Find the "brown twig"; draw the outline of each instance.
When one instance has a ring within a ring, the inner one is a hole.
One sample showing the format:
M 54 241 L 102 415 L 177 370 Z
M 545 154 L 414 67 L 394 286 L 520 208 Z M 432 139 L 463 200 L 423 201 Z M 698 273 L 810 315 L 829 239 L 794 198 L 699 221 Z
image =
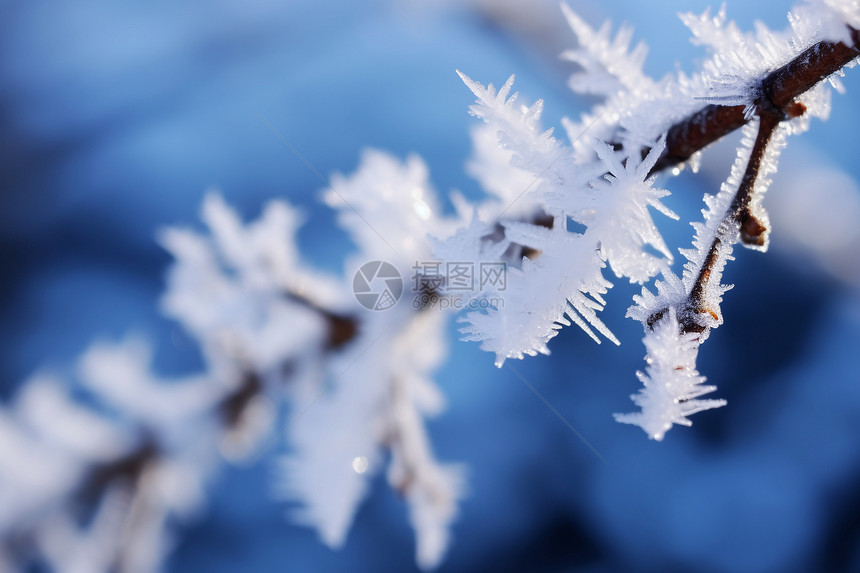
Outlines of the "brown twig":
M 701 333 L 706 329 L 698 317 L 704 313 L 718 320 L 717 311 L 707 307 L 706 294 L 715 269 L 722 263 L 721 255 L 723 244 L 734 244 L 734 238 L 728 235 L 738 232 L 742 244 L 760 247 L 765 245 L 767 228 L 751 211 L 751 203 L 764 158 L 773 135 L 781 122 L 802 115 L 807 108 L 795 99 L 857 57 L 860 52 L 860 31 L 849 27 L 854 44 L 850 47 L 840 42 L 820 42 L 807 49 L 788 63 L 767 75 L 755 88 L 759 95 L 755 101 L 755 114 L 759 119 L 758 131 L 743 176 L 731 205 L 710 247 L 688 296 L 680 305 L 679 319 L 681 331 L 685 333 Z M 684 162 L 697 151 L 747 123 L 743 106 L 722 107 L 710 105 L 669 129 L 666 148 L 651 173 Z M 661 309 L 648 319 L 647 323 L 651 328 L 664 315 L 667 309 Z
M 708 307 L 706 294 L 713 279 L 714 270 L 722 263 L 723 246 L 734 244 L 732 235 L 739 232 L 741 242 L 748 245 L 761 246 L 765 243 L 766 227 L 751 213 L 750 206 L 761 169 L 762 163 L 773 135 L 782 120 L 782 116 L 764 106 L 759 113 L 759 125 L 757 135 L 741 181 L 731 204 L 700 268 L 696 279 L 678 317 L 682 332 L 703 332 L 706 327 L 697 319 L 701 315 L 706 314 L 719 321 L 718 310 Z M 658 319 L 648 320 L 649 324 L 653 324 Z
M 837 72 L 860 55 L 860 31 L 848 26 L 854 44 L 849 46 L 841 42 L 819 42 L 805 50 L 788 63 L 768 74 L 758 85 L 760 94 L 777 109 L 790 113 L 790 106 L 795 99 L 829 76 Z M 668 129 L 666 147 L 652 170 L 652 174 L 687 161 L 692 155 L 746 124 L 748 120 L 744 113 L 745 105 L 731 106 L 709 105 Z
M 316 312 L 326 321 L 328 328 L 328 336 L 325 343 L 325 350 L 336 351 L 353 339 L 358 333 L 358 319 L 353 316 L 338 314 L 323 307 L 317 303 L 304 296 L 291 292 L 285 292 L 284 296 L 289 300 Z

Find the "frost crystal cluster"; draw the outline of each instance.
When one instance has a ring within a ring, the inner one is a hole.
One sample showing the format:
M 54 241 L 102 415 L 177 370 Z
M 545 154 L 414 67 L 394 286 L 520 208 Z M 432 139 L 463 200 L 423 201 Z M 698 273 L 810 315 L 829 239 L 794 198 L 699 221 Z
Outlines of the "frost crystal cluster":
M 161 308 L 200 344 L 206 368 L 194 376 L 169 381 L 150 373 L 150 348 L 138 339 L 92 345 L 66 382 L 51 374 L 37 374 L 0 414 L 0 570 L 24 570 L 37 558 L 56 571 L 156 571 L 171 544 L 173 527 L 200 508 L 220 456 L 235 461 L 254 457 L 284 435 L 289 447 L 277 464 L 276 494 L 290 504 L 293 520 L 314 528 L 326 545 L 341 547 L 374 476 L 382 474 L 405 501 L 417 539 L 416 562 L 425 570 L 441 564 L 465 488 L 464 469 L 436 460 L 424 422 L 444 409 L 446 401 L 432 377 L 446 356 L 449 315 L 431 308 L 443 294 L 452 303 L 485 299 L 493 303 L 461 313 L 461 333 L 494 355 L 496 364 L 550 352 L 549 343 L 562 327 L 575 324 L 596 341 L 620 342 L 599 318 L 613 279 L 644 285 L 626 314 L 643 324 L 646 364 L 634 402 L 641 411 L 615 416 L 661 441 L 674 424 L 689 425 L 692 413 L 725 405 L 725 400 L 700 398 L 715 390 L 695 368 L 699 346 L 723 320 L 721 275 L 737 244 L 766 251 L 771 227 L 762 202 L 787 136 L 808 129 L 810 117 L 827 118 L 831 86 L 841 91 L 837 76 L 844 66 L 856 64 L 860 11 L 855 0 L 811 0 L 791 11 L 788 31 L 745 33 L 727 19 L 725 10 L 681 17 L 708 56 L 697 72 L 652 79 L 644 74 L 645 44 L 631 47 L 632 30 L 594 29 L 567 7 L 562 10 L 580 45 L 561 56 L 578 67 L 569 82 L 573 91 L 600 97 L 600 103 L 576 120 L 564 120 L 566 142 L 541 125 L 542 101 L 525 106 L 513 88 L 513 75 L 499 89 L 459 75 L 477 99 L 469 111 L 481 122 L 472 128 L 474 152 L 466 167 L 485 190 L 485 199 L 472 203 L 453 193 L 454 213 L 443 212 L 423 160 L 414 156 L 401 161 L 381 151 L 367 150 L 355 174 L 333 176 L 323 198 L 356 246 L 340 275 L 323 274 L 303 260 L 295 238 L 304 218 L 299 210 L 283 201 L 270 202 L 257 220 L 246 224 L 216 193 L 209 193 L 201 208 L 205 231 L 170 227 L 158 239 L 174 258 Z M 696 165 L 703 148 L 737 128 L 743 136 L 732 171 L 717 193 L 707 196 L 680 276 L 671 269 L 675 257 L 658 229 L 661 218 L 679 219 L 662 201 L 670 194 L 657 174 Z M 506 265 L 506 280 L 475 284 L 458 290 L 430 270 L 463 263 Z M 395 268 L 403 284 L 389 283 L 373 310 L 353 294 L 385 265 Z
M 619 421 L 640 425 L 650 437 L 660 440 L 673 423 L 689 424 L 686 415 L 725 404 L 720 400 L 701 401 L 692 399 L 713 389 L 694 371 L 698 345 L 723 321 L 719 303 L 729 286 L 721 283 L 721 273 L 736 244 L 763 251 L 768 247 L 770 223 L 762 202 L 788 135 L 808 130 L 810 117 L 827 118 L 831 86 L 842 92 L 838 77 L 843 66 L 856 64 L 857 48 L 849 49 L 841 62 L 790 93 L 787 78 L 800 67 L 812 67 L 829 41 L 855 46 L 857 33 L 851 26 L 859 16 L 856 1 L 803 3 L 789 14 L 790 29 L 776 33 L 759 24 L 755 33 L 744 33 L 727 19 L 724 7 L 718 14 L 680 15 L 693 34 L 693 43 L 707 48 L 708 56 L 697 73 L 651 79 L 641 72 L 647 50 L 642 43 L 631 49 L 632 31 L 623 26 L 613 38 L 608 24 L 595 31 L 565 5 L 562 9 L 581 46 L 561 55 L 581 68 L 568 82 L 575 92 L 602 96 L 603 101 L 577 121 L 563 120 L 571 144 L 565 145 L 539 124 L 542 101 L 525 107 L 511 91 L 513 77 L 498 91 L 459 74 L 478 99 L 470 110 L 496 135 L 497 153 L 492 157 L 481 135 L 471 167 L 475 173 L 487 174 L 505 157 L 518 174 L 527 173 L 528 184 L 512 197 L 512 205 L 526 203 L 532 210 L 503 211 L 484 220 L 486 238 L 494 230 L 497 245 L 504 245 L 511 255 L 510 292 L 497 293 L 505 303 L 481 312 L 473 311 L 463 316 L 465 339 L 479 341 L 483 349 L 493 352 L 500 367 L 506 359 L 550 352 L 547 343 L 561 327 L 574 322 L 599 343 L 597 333 L 618 344 L 598 316 L 604 305 L 602 297 L 611 286 L 603 269 L 608 266 L 616 277 L 643 284 L 658 275 L 655 294 L 645 286 L 627 315 L 644 323 L 649 367 L 639 378 L 646 385 L 633 401 L 643 409 L 642 413 L 616 416 Z M 668 217 L 678 219 L 660 200 L 670 192 L 655 185 L 656 172 L 672 165 L 674 175 L 688 162 L 695 171 L 703 148 L 723 134 L 697 142 L 695 132 L 704 133 L 727 116 L 729 109 L 744 135 L 731 173 L 716 195 L 705 195 L 704 221 L 694 223 L 693 248 L 680 250 L 686 262 L 680 278 L 671 269 L 672 255 L 653 220 L 649 207 Z M 436 250 L 440 257 L 458 258 L 463 252 Z M 669 351 L 675 345 L 686 349 L 683 361 Z M 681 157 L 674 148 L 686 146 L 693 149 Z

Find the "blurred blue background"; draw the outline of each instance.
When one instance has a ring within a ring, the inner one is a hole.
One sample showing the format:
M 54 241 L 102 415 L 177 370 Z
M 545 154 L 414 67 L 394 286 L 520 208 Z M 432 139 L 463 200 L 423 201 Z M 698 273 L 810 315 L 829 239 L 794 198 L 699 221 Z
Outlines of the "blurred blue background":
M 414 151 L 426 160 L 440 195 L 456 187 L 474 198 L 479 192 L 462 168 L 470 151 L 468 106 L 473 98 L 453 70 L 499 86 L 512 72 L 525 99 L 545 98 L 545 126 L 559 126 L 562 115 L 576 117 L 592 103 L 572 95 L 564 85 L 571 69 L 555 59 L 559 51 L 574 44 L 555 2 L 297 1 L 76 2 L 5 0 L 0 6 L 0 379 L 4 396 L 40 367 L 67 368 L 92 340 L 139 332 L 154 340 L 160 373 L 192 373 L 201 363 L 192 343 L 156 310 L 168 257 L 153 240 L 156 229 L 171 224 L 194 225 L 205 189 L 216 186 L 247 220 L 270 198 L 286 198 L 309 214 L 300 238 L 307 258 L 323 269 L 339 273 L 350 244 L 318 199 L 323 183 L 260 120 L 262 115 L 322 174 L 354 171 L 361 148 L 373 146 L 402 157 Z M 580 332 L 569 328 L 550 344 L 554 355 L 513 364 L 607 460 L 602 462 L 507 368 L 498 371 L 476 344 L 452 343 L 450 359 L 436 377 L 449 399 L 449 410 L 429 426 L 439 459 L 468 463 L 470 492 L 454 529 L 454 544 L 440 571 L 860 571 L 860 376 L 854 356 L 860 342 L 860 289 L 844 265 L 860 266 L 860 251 L 849 245 L 847 261 L 834 270 L 802 244 L 840 205 L 822 205 L 807 214 L 807 228 L 774 232 L 772 253 L 740 252 L 727 271 L 726 322 L 701 350 L 699 367 L 729 406 L 695 416 L 693 429 L 675 428 L 662 444 L 649 441 L 639 429 L 614 423 L 610 414 L 632 409 L 628 396 L 639 388 L 633 372 L 642 366 L 641 326 L 622 318 L 635 288 L 618 284 L 603 317 L 624 344 L 596 346 Z M 341 552 L 331 552 L 310 531 L 287 523 L 284 506 L 270 499 L 271 467 L 267 458 L 249 468 L 225 467 L 211 493 L 208 513 L 182 530 L 167 571 L 413 571 L 414 541 L 404 505 L 379 477 Z M 572 2 L 590 23 L 629 21 L 652 49 L 645 70 L 659 77 L 702 56 L 674 14 L 679 10 L 701 11 L 707 2 Z M 825 169 L 842 173 L 857 196 L 860 71 L 848 70 L 845 95 L 834 97 L 833 119 L 790 141 L 783 160 L 790 175 Z M 716 190 L 732 159 L 732 145 L 714 148 L 699 175 L 684 174 L 665 183 L 675 194 L 666 203 L 689 219 L 697 216 L 703 192 Z M 729 15 L 747 30 L 755 17 L 782 29 L 789 2 L 728 3 Z M 671 247 L 687 246 L 692 229 L 671 222 L 664 228 Z M 794 179 L 780 175 L 767 200 L 774 199 Z M 823 193 L 812 176 L 807 193 Z

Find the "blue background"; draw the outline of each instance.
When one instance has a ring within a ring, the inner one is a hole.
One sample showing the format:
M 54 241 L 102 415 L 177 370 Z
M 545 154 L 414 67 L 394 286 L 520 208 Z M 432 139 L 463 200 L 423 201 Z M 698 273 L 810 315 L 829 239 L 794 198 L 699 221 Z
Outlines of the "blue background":
M 158 315 L 157 303 L 169 257 L 153 241 L 155 230 L 168 224 L 194 225 L 205 190 L 215 185 L 246 219 L 256 216 L 267 199 L 285 197 L 310 215 L 300 238 L 307 260 L 336 273 L 351 245 L 318 199 L 323 184 L 258 118 L 262 114 L 321 174 L 352 172 L 362 147 L 378 147 L 401 157 L 413 151 L 425 158 L 440 194 L 457 187 L 473 198 L 479 192 L 462 168 L 470 150 L 467 108 L 473 98 L 453 72 L 460 69 L 479 81 L 500 84 L 513 72 L 523 98 L 546 100 L 545 126 L 557 125 L 563 115 L 575 117 L 590 104 L 564 87 L 569 69 L 554 59 L 560 48 L 574 44 L 554 3 L 451 3 L 212 1 L 119 3 L 96 0 L 31 2 L 8 0 L 0 5 L 0 374 L 4 396 L 40 367 L 67 368 L 92 340 L 141 332 L 156 343 L 158 371 L 169 376 L 199 369 L 201 357 L 177 326 Z M 739 252 L 724 279 L 736 285 L 723 306 L 726 322 L 701 350 L 699 366 L 729 406 L 695 416 L 693 429 L 676 428 L 657 444 L 633 427 L 615 424 L 610 413 L 631 410 L 628 395 L 639 388 L 633 372 L 642 366 L 641 327 L 622 317 L 635 288 L 618 284 L 603 317 L 624 344 L 596 346 L 576 329 L 567 329 L 550 345 L 554 355 L 513 364 L 607 460 L 603 463 L 507 368 L 498 371 L 475 344 L 455 343 L 437 379 L 450 401 L 449 411 L 428 424 L 439 459 L 468 463 L 470 494 L 454 527 L 454 543 L 441 571 L 759 571 L 860 570 L 860 381 L 855 356 L 860 338 L 859 293 L 781 246 L 777 228 L 772 253 Z M 182 529 L 168 571 L 414 571 L 414 541 L 404 505 L 378 477 L 371 496 L 361 507 L 345 548 L 333 553 L 317 541 L 312 531 L 287 523 L 284 505 L 270 500 L 271 456 L 248 468 L 226 466 L 213 487 L 207 515 Z M 658 77 L 700 56 L 674 12 L 703 9 L 703 2 L 604 2 L 572 4 L 594 25 L 607 18 L 630 21 L 652 49 L 645 70 Z M 848 95 L 834 97 L 833 120 L 790 142 L 784 160 L 802 163 L 811 148 L 857 179 L 860 72 L 848 70 Z M 716 190 L 731 158 L 730 150 L 717 177 L 684 175 L 666 183 L 676 193 L 667 204 L 694 219 L 704 192 Z M 755 17 L 781 29 L 788 2 L 730 3 L 728 13 L 747 29 Z M 682 223 L 665 227 L 672 247 L 687 246 L 692 230 Z

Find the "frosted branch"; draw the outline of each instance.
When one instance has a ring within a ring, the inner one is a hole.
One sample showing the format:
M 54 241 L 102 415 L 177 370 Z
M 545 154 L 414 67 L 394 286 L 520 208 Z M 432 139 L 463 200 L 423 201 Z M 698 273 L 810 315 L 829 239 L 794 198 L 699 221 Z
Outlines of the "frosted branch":
M 847 26 L 853 44 L 849 45 L 844 42 L 821 41 L 806 49 L 785 65 L 769 73 L 758 86 L 758 91 L 761 95 L 762 103 L 766 102 L 790 118 L 802 114 L 793 104 L 796 98 L 812 89 L 818 83 L 837 72 L 857 58 L 860 53 L 860 30 Z M 666 141 L 666 147 L 653 168 L 653 173 L 688 161 L 694 154 L 746 124 L 750 118 L 746 111 L 746 105 L 725 106 L 710 104 L 669 128 Z

